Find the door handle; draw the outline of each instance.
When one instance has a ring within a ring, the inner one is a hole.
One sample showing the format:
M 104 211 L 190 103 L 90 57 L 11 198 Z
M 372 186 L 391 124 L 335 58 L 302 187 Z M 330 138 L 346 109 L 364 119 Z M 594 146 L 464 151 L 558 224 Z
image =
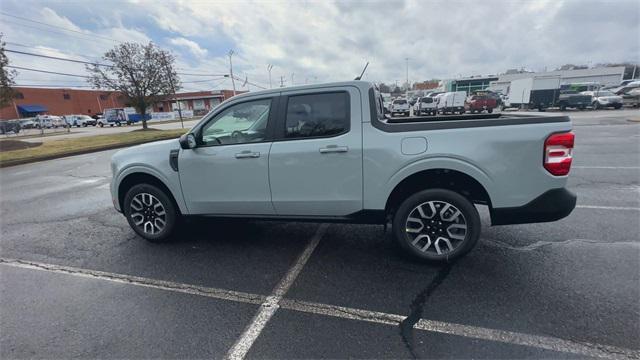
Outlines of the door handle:
M 258 158 L 260 157 L 260 153 L 258 152 L 252 152 L 248 150 L 246 150 L 235 154 L 235 157 L 239 159 L 248 158 Z
M 320 154 L 333 153 L 341 153 L 348 152 L 348 147 L 346 146 L 329 145 L 327 146 L 319 149 Z

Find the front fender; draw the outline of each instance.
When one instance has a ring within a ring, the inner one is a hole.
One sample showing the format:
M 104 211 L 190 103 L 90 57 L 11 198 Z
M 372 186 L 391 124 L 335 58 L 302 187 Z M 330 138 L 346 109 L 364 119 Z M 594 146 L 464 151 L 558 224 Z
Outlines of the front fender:
M 179 176 L 177 172 L 173 172 L 175 175 L 170 178 L 166 176 L 163 172 L 157 170 L 152 167 L 142 164 L 131 164 L 119 170 L 118 174 L 112 179 L 112 184 L 111 189 L 114 200 L 114 205 L 116 205 L 116 209 L 120 210 L 119 204 L 117 204 L 118 195 L 119 191 L 119 187 L 123 180 L 129 175 L 136 173 L 142 173 L 153 176 L 159 180 L 169 189 L 179 208 L 182 214 L 189 214 L 182 193 L 179 181 Z

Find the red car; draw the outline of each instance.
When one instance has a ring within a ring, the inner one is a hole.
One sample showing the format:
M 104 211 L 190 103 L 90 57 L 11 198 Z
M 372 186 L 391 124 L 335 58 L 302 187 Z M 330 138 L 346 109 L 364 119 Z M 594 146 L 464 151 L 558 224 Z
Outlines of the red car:
M 492 113 L 497 106 L 497 100 L 493 97 L 486 95 L 471 95 L 466 99 L 465 104 L 465 111 L 468 111 L 472 113 L 481 112 L 485 110 L 489 113 Z

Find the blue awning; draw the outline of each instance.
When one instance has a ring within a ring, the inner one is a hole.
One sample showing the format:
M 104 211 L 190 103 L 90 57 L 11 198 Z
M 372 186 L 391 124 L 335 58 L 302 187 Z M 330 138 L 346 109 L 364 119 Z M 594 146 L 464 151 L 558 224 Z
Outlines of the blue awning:
M 38 104 L 34 104 L 30 105 L 22 104 L 24 105 L 18 105 L 17 107 L 20 112 L 27 113 L 47 112 L 48 110 L 46 107 Z

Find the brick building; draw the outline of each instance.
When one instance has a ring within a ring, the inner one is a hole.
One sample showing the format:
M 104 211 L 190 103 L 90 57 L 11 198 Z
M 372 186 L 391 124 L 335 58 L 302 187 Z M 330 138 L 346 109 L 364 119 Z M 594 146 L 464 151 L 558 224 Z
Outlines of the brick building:
M 178 110 L 178 100 L 180 103 L 180 109 L 185 110 L 193 110 L 195 115 L 203 115 L 223 101 L 233 96 L 233 90 L 217 90 L 213 91 L 203 91 L 179 93 L 172 97 L 155 105 L 153 110 L 157 112 L 163 112 L 175 110 Z M 245 92 L 243 91 L 236 91 L 236 95 Z
M 0 119 L 4 120 L 30 117 L 40 114 L 60 115 L 83 114 L 91 116 L 102 112 L 107 108 L 119 108 L 128 106 L 126 98 L 118 92 L 113 91 L 64 88 L 45 88 L 13 87 L 17 95 L 9 106 L 0 109 Z M 161 112 L 167 112 L 178 109 L 177 101 L 180 101 L 180 107 L 184 110 L 193 110 L 195 115 L 202 115 L 221 102 L 233 96 L 233 90 L 219 90 L 215 91 L 206 91 L 179 93 L 155 105 L 152 111 Z M 238 90 L 237 94 L 242 93 Z
M 125 99 L 118 93 L 113 91 L 93 90 L 86 90 L 66 88 L 41 88 L 15 87 L 16 95 L 12 103 L 8 106 L 0 109 L 0 119 L 14 119 L 34 116 L 38 114 L 63 115 L 72 114 L 78 114 L 93 115 L 97 113 L 102 113 L 104 108 L 125 107 Z

